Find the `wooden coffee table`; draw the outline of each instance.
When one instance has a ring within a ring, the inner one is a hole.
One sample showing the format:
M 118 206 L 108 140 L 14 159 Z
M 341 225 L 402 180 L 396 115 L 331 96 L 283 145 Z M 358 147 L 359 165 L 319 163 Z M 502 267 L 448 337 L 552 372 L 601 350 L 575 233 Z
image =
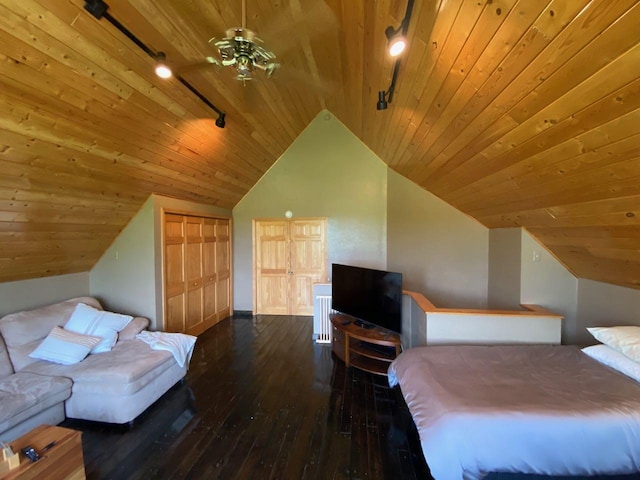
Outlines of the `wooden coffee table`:
M 19 479 L 23 480 L 34 479 L 61 480 L 85 480 L 85 475 L 81 437 L 81 432 L 56 426 L 42 425 L 10 443 L 14 452 L 18 452 L 27 445 L 32 446 L 40 454 L 41 458 L 33 463 L 20 452 L 20 466 L 3 474 L 0 474 L 0 480 Z M 51 444 L 56 443 L 45 451 L 44 447 Z

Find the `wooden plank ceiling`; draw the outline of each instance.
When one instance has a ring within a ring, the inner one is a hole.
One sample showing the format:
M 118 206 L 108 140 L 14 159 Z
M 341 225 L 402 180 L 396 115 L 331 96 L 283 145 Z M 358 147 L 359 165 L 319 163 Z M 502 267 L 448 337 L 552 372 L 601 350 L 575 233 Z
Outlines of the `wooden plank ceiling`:
M 233 79 L 228 68 L 189 69 L 212 53 L 208 40 L 241 23 L 241 0 L 108 0 L 109 12 L 155 51 L 162 51 L 187 80 L 228 115 L 225 130 L 214 127 L 215 114 L 175 79 L 164 81 L 153 75 L 153 60 L 104 19 L 99 21 L 83 9 L 84 0 L 0 0 L 0 282 L 89 270 L 152 192 L 232 208 L 268 169 L 322 108 L 330 110 L 390 167 L 491 228 L 524 226 L 577 276 L 640 289 L 640 3 L 635 0 L 416 0 L 409 31 L 410 47 L 402 64 L 393 102 L 387 111 L 376 111 L 377 91 L 388 87 L 394 62 L 385 55 L 385 27 L 398 26 L 406 7 L 405 0 L 247 0 L 247 26 L 258 32 L 283 65 L 273 78 L 244 84 Z

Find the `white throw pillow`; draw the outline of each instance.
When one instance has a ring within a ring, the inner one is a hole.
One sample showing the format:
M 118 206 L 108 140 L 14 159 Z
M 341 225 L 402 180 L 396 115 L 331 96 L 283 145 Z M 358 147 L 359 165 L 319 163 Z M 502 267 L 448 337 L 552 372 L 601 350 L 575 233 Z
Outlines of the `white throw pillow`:
M 625 355 L 635 361 L 640 361 L 640 327 L 636 326 L 617 326 L 613 327 L 590 327 L 586 329 L 599 341 L 604 344 Z
M 101 337 L 102 341 L 92 349 L 91 353 L 100 353 L 110 351 L 117 341 L 118 333 L 127 326 L 133 317 L 131 316 L 102 311 L 82 303 L 78 303 L 69 320 L 64 326 L 65 329 L 76 333 Z
M 606 345 L 601 344 L 583 348 L 582 351 L 589 356 L 602 363 L 640 382 L 640 363 L 634 361 L 621 353 Z
M 98 337 L 80 334 L 65 330 L 57 325 L 34 351 L 29 354 L 30 358 L 35 358 L 65 365 L 69 365 L 77 363 L 84 359 L 89 353 L 102 339 Z

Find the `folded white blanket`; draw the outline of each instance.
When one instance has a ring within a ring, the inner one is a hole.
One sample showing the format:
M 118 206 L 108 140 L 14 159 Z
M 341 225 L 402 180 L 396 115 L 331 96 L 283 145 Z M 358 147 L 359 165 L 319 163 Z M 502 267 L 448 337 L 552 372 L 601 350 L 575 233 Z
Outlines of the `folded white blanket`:
M 180 333 L 175 333 L 143 331 L 136 336 L 136 338 L 150 345 L 153 350 L 165 350 L 171 352 L 179 366 L 181 367 L 190 362 L 194 347 L 197 337 Z

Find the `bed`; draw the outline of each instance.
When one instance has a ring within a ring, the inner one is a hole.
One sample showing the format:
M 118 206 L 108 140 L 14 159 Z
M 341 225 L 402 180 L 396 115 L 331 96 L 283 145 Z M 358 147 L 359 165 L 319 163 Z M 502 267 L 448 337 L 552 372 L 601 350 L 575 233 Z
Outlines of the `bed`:
M 547 475 L 616 475 L 640 472 L 640 383 L 592 359 L 575 346 L 432 346 L 406 350 L 388 368 L 390 386 L 399 385 L 419 432 L 423 453 L 435 480 L 479 479 L 491 472 L 505 472 Z

